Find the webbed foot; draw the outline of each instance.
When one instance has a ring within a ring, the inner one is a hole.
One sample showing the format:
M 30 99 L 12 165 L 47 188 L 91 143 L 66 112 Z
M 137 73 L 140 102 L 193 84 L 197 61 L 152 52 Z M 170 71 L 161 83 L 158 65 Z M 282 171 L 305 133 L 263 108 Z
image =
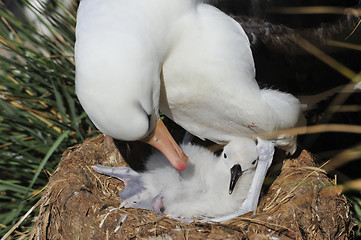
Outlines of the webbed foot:
M 124 183 L 125 187 L 119 194 L 120 194 L 120 201 L 122 202 L 127 199 L 146 189 L 145 188 L 140 174 L 129 168 L 125 167 L 108 167 L 101 165 L 97 164 L 99 165 L 93 166 L 94 170 L 99 173 L 109 176 L 114 177 L 119 179 Z
M 125 185 L 124 189 L 119 192 L 121 205 L 119 207 L 134 208 L 138 208 L 150 210 L 154 210 L 158 215 L 161 215 L 161 211 L 163 207 L 162 196 L 163 195 L 159 194 L 153 198 L 147 188 L 145 188 L 142 178 L 141 179 L 141 174 L 135 171 L 130 168 L 124 167 L 108 167 L 98 164 L 92 168 L 97 172 L 106 175 L 120 179 Z

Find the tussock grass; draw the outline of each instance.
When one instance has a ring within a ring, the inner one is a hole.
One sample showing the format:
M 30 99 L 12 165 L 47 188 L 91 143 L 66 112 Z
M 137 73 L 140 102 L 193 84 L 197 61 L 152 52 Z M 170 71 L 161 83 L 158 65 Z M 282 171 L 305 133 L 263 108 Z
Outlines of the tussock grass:
M 1 2 L 0 15 L 0 53 L 0 177 L 0 236 L 4 235 L 39 199 L 39 193 L 46 184 L 49 176 L 54 170 L 61 157 L 62 152 L 67 148 L 81 142 L 95 132 L 91 123 L 77 101 L 74 88 L 74 63 L 73 56 L 75 17 L 75 9 L 66 10 L 60 3 L 44 12 L 37 11 L 27 1 L 23 2 L 34 14 L 42 16 L 41 21 L 47 35 L 45 35 L 29 23 L 22 21 L 5 8 Z M 26 219 L 18 231 L 26 232 L 27 227 L 31 226 L 32 217 Z

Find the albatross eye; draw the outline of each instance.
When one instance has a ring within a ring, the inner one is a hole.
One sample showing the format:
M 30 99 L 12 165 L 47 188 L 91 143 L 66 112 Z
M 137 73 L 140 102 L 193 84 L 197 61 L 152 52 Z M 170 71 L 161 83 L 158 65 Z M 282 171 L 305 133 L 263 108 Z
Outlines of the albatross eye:
M 227 158 L 227 154 L 225 153 L 223 153 L 223 157 L 226 158 Z

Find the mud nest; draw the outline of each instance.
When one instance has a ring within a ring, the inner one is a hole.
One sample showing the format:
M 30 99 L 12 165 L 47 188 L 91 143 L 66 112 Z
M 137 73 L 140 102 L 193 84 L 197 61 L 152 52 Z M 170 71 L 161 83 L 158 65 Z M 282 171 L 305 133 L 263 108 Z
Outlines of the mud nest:
M 279 153 L 275 157 L 275 161 L 280 167 L 274 178 L 268 178 L 270 183 L 264 192 L 255 215 L 247 214 L 224 223 L 209 224 L 205 223 L 194 223 L 188 224 L 176 221 L 163 216 L 158 216 L 154 212 L 140 209 L 119 209 L 119 191 L 124 187 L 120 180 L 97 174 L 91 169 L 91 165 L 100 164 L 111 166 L 128 166 L 112 139 L 103 135 L 97 137 L 86 140 L 83 144 L 70 148 L 63 153 L 63 158 L 57 169 L 51 177 L 41 200 L 40 211 L 31 235 L 31 239 L 273 239 L 277 237 L 281 239 L 346 239 L 351 238 L 352 221 L 348 202 L 342 194 L 342 190 L 329 179 L 323 170 L 315 166 L 312 156 L 305 149 L 294 158 L 284 160 L 285 156 Z

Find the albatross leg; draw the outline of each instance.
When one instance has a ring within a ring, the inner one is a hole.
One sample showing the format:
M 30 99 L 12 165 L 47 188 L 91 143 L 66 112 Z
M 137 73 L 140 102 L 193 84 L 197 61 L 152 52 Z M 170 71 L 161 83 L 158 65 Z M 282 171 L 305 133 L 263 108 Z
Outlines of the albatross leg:
M 243 204 L 241 208 L 254 212 L 258 206 L 259 198 L 263 183 L 266 176 L 268 170 L 272 163 L 275 149 L 274 142 L 265 140 L 258 138 L 257 150 L 259 155 L 258 163 L 252 183 L 248 194 L 246 199 Z
M 223 222 L 242 215 L 248 212 L 256 210 L 258 203 L 260 194 L 265 177 L 268 170 L 271 165 L 273 159 L 274 151 L 274 142 L 261 139 L 258 138 L 257 149 L 259 157 L 258 163 L 252 183 L 249 191 L 247 197 L 239 209 L 235 212 L 231 214 L 220 217 L 215 218 L 203 219 L 207 221 L 219 222 Z

